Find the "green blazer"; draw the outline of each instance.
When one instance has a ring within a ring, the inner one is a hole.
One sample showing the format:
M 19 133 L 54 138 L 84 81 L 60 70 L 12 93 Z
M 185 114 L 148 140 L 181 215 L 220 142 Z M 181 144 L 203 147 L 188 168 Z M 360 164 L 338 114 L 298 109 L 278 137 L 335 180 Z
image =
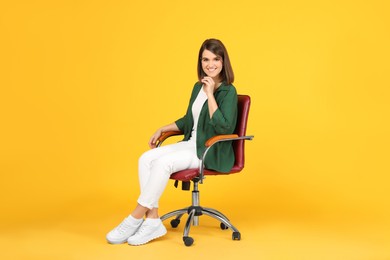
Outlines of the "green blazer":
M 227 134 L 232 134 L 235 130 L 237 119 L 237 93 L 234 86 L 222 83 L 220 87 L 215 91 L 214 96 L 218 105 L 218 108 L 210 119 L 208 105 L 205 101 L 200 113 L 197 129 L 197 136 L 196 140 L 197 154 L 198 158 L 201 158 L 206 148 L 205 144 L 208 139 L 216 135 Z M 205 159 L 205 168 L 223 172 L 229 172 L 233 166 L 235 161 L 233 148 L 232 147 L 232 142 L 222 142 L 214 145 L 208 152 Z M 184 142 L 190 139 L 193 126 L 192 105 L 202 87 L 201 83 L 197 82 L 194 87 L 191 96 L 186 114 L 175 122 L 178 128 L 184 133 Z

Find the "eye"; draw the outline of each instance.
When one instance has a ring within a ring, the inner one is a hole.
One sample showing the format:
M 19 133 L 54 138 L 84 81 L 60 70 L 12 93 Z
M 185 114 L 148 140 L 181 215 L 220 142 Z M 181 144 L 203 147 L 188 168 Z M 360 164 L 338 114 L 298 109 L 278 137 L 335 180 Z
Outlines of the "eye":
M 206 58 L 202 58 L 203 63 L 204 62 L 207 62 L 209 60 Z

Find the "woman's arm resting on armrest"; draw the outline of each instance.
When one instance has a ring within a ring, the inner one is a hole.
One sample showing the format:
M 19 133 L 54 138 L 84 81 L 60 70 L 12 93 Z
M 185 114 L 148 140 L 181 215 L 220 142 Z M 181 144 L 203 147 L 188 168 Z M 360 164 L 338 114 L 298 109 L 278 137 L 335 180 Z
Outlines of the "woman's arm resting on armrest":
M 164 135 L 163 134 L 173 131 L 179 131 L 179 129 L 176 124 L 177 123 L 171 123 L 171 124 L 164 126 L 160 128 L 153 134 L 148 143 L 150 148 L 154 148 L 156 147 L 156 143 L 157 141 L 161 142 L 160 138 Z M 163 139 L 165 139 L 169 136 L 167 136 Z

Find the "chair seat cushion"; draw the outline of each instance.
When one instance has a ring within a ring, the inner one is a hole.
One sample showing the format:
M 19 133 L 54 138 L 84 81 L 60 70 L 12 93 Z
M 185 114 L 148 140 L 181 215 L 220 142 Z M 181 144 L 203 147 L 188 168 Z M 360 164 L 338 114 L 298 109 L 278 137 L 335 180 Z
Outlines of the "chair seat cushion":
M 181 181 L 190 181 L 194 178 L 198 176 L 199 172 L 199 169 L 195 169 L 197 168 L 193 169 L 189 169 L 180 171 L 173 173 L 170 177 L 170 179 Z M 205 169 L 204 171 L 204 175 L 226 175 L 236 173 L 241 171 L 243 167 L 237 166 L 239 165 L 234 165 L 230 172 L 226 173 L 223 173 L 211 170 Z

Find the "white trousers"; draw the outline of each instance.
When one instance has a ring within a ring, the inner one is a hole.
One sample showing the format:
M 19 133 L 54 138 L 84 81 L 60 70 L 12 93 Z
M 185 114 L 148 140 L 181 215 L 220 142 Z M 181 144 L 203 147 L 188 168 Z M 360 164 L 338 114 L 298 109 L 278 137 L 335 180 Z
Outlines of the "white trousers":
M 198 168 L 200 161 L 197 156 L 196 149 L 196 143 L 192 141 L 184 141 L 164 146 L 149 150 L 141 155 L 138 166 L 139 168 L 139 178 L 141 193 L 137 201 L 141 205 L 150 209 L 154 208 L 158 208 L 158 202 L 167 184 L 171 174 L 181 170 L 193 168 Z

